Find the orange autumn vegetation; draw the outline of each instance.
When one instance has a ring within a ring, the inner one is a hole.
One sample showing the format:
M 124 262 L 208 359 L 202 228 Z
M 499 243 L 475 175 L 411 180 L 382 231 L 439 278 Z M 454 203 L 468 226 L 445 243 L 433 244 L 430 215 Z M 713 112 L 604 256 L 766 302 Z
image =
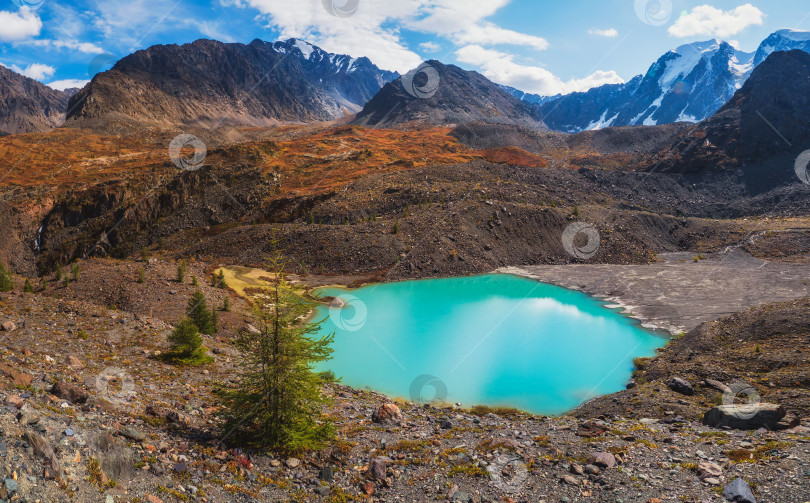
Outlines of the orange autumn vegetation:
M 462 163 L 477 159 L 545 168 L 547 164 L 543 158 L 513 147 L 483 150 L 471 150 L 449 135 L 450 128 L 434 128 L 411 131 L 343 126 L 312 131 L 299 128 L 305 135 L 295 136 L 296 127 L 280 128 L 268 136 L 275 139 L 249 141 L 208 149 L 207 164 L 220 168 L 237 165 L 248 165 L 258 167 L 268 174 L 277 173 L 281 180 L 281 195 L 309 195 L 332 191 L 366 175 L 391 173 L 429 165 Z M 165 132 L 152 131 L 138 136 L 122 136 L 102 135 L 83 130 L 62 128 L 48 133 L 14 135 L 0 138 L 0 190 L 16 187 L 51 197 L 59 193 L 113 180 L 123 180 L 152 186 L 178 173 L 168 158 L 167 147 L 170 139 Z

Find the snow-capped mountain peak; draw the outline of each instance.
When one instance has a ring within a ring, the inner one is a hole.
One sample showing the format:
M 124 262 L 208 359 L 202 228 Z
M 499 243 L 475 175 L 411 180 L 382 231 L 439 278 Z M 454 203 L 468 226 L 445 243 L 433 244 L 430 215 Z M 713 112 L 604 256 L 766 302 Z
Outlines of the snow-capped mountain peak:
M 697 122 L 712 115 L 740 89 L 755 68 L 773 52 L 798 49 L 810 53 L 810 32 L 791 30 L 779 30 L 762 42 L 755 53 L 741 51 L 724 41 L 715 39 L 682 45 L 666 53 L 650 66 L 646 74 L 637 76 L 625 84 L 600 86 L 583 93 L 574 93 L 552 100 L 536 99 L 543 112 L 543 119 L 550 128 L 572 132 L 611 126 L 652 125 L 683 121 Z M 511 93 L 522 100 L 531 101 L 526 97 L 519 96 L 519 90 Z

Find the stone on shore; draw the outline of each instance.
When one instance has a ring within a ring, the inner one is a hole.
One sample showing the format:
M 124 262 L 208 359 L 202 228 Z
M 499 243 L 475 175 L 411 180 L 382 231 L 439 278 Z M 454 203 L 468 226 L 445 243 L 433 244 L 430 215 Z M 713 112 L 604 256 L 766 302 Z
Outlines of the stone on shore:
M 725 426 L 736 429 L 753 430 L 763 427 L 772 429 L 787 415 L 785 410 L 781 405 L 766 403 L 756 404 L 733 404 L 716 406 L 706 412 L 703 418 L 703 424 L 713 427 L 721 427 Z

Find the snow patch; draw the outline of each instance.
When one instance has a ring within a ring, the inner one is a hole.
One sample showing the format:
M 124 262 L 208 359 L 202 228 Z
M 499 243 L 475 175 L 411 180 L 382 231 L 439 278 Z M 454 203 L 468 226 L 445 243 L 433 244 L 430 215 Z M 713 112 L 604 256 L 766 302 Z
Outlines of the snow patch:
M 606 119 L 607 110 L 606 109 L 598 120 L 591 123 L 584 127 L 584 130 L 598 130 L 603 128 L 608 127 L 618 118 L 619 114 L 617 112 L 614 116 L 607 120 Z
M 315 48 L 314 46 L 306 42 L 296 39 L 294 44 L 296 48 L 298 48 L 303 54 L 305 59 L 309 59 L 311 54 L 314 52 Z
M 806 31 L 802 31 L 789 29 L 785 29 L 779 30 L 776 33 L 785 38 L 795 41 L 810 41 L 810 32 Z

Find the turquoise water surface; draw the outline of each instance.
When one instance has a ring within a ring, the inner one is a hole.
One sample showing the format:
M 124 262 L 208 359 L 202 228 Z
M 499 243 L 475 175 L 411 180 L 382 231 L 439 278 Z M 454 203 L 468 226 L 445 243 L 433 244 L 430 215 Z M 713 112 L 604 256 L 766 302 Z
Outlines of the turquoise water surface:
M 561 414 L 593 397 L 622 389 L 632 373 L 632 358 L 654 355 L 655 349 L 666 344 L 666 339 L 645 331 L 633 320 L 603 306 L 601 302 L 585 294 L 511 275 L 492 274 L 472 277 L 423 280 L 371 285 L 358 289 L 324 288 L 316 291 L 317 295 L 340 299 L 320 308 L 315 319 L 324 320 L 320 330 L 324 333 L 335 332 L 333 359 L 321 367 L 332 370 L 347 385 L 359 388 L 368 387 L 390 396 L 425 402 L 437 400 L 471 406 L 478 404 L 515 407 L 539 414 Z

